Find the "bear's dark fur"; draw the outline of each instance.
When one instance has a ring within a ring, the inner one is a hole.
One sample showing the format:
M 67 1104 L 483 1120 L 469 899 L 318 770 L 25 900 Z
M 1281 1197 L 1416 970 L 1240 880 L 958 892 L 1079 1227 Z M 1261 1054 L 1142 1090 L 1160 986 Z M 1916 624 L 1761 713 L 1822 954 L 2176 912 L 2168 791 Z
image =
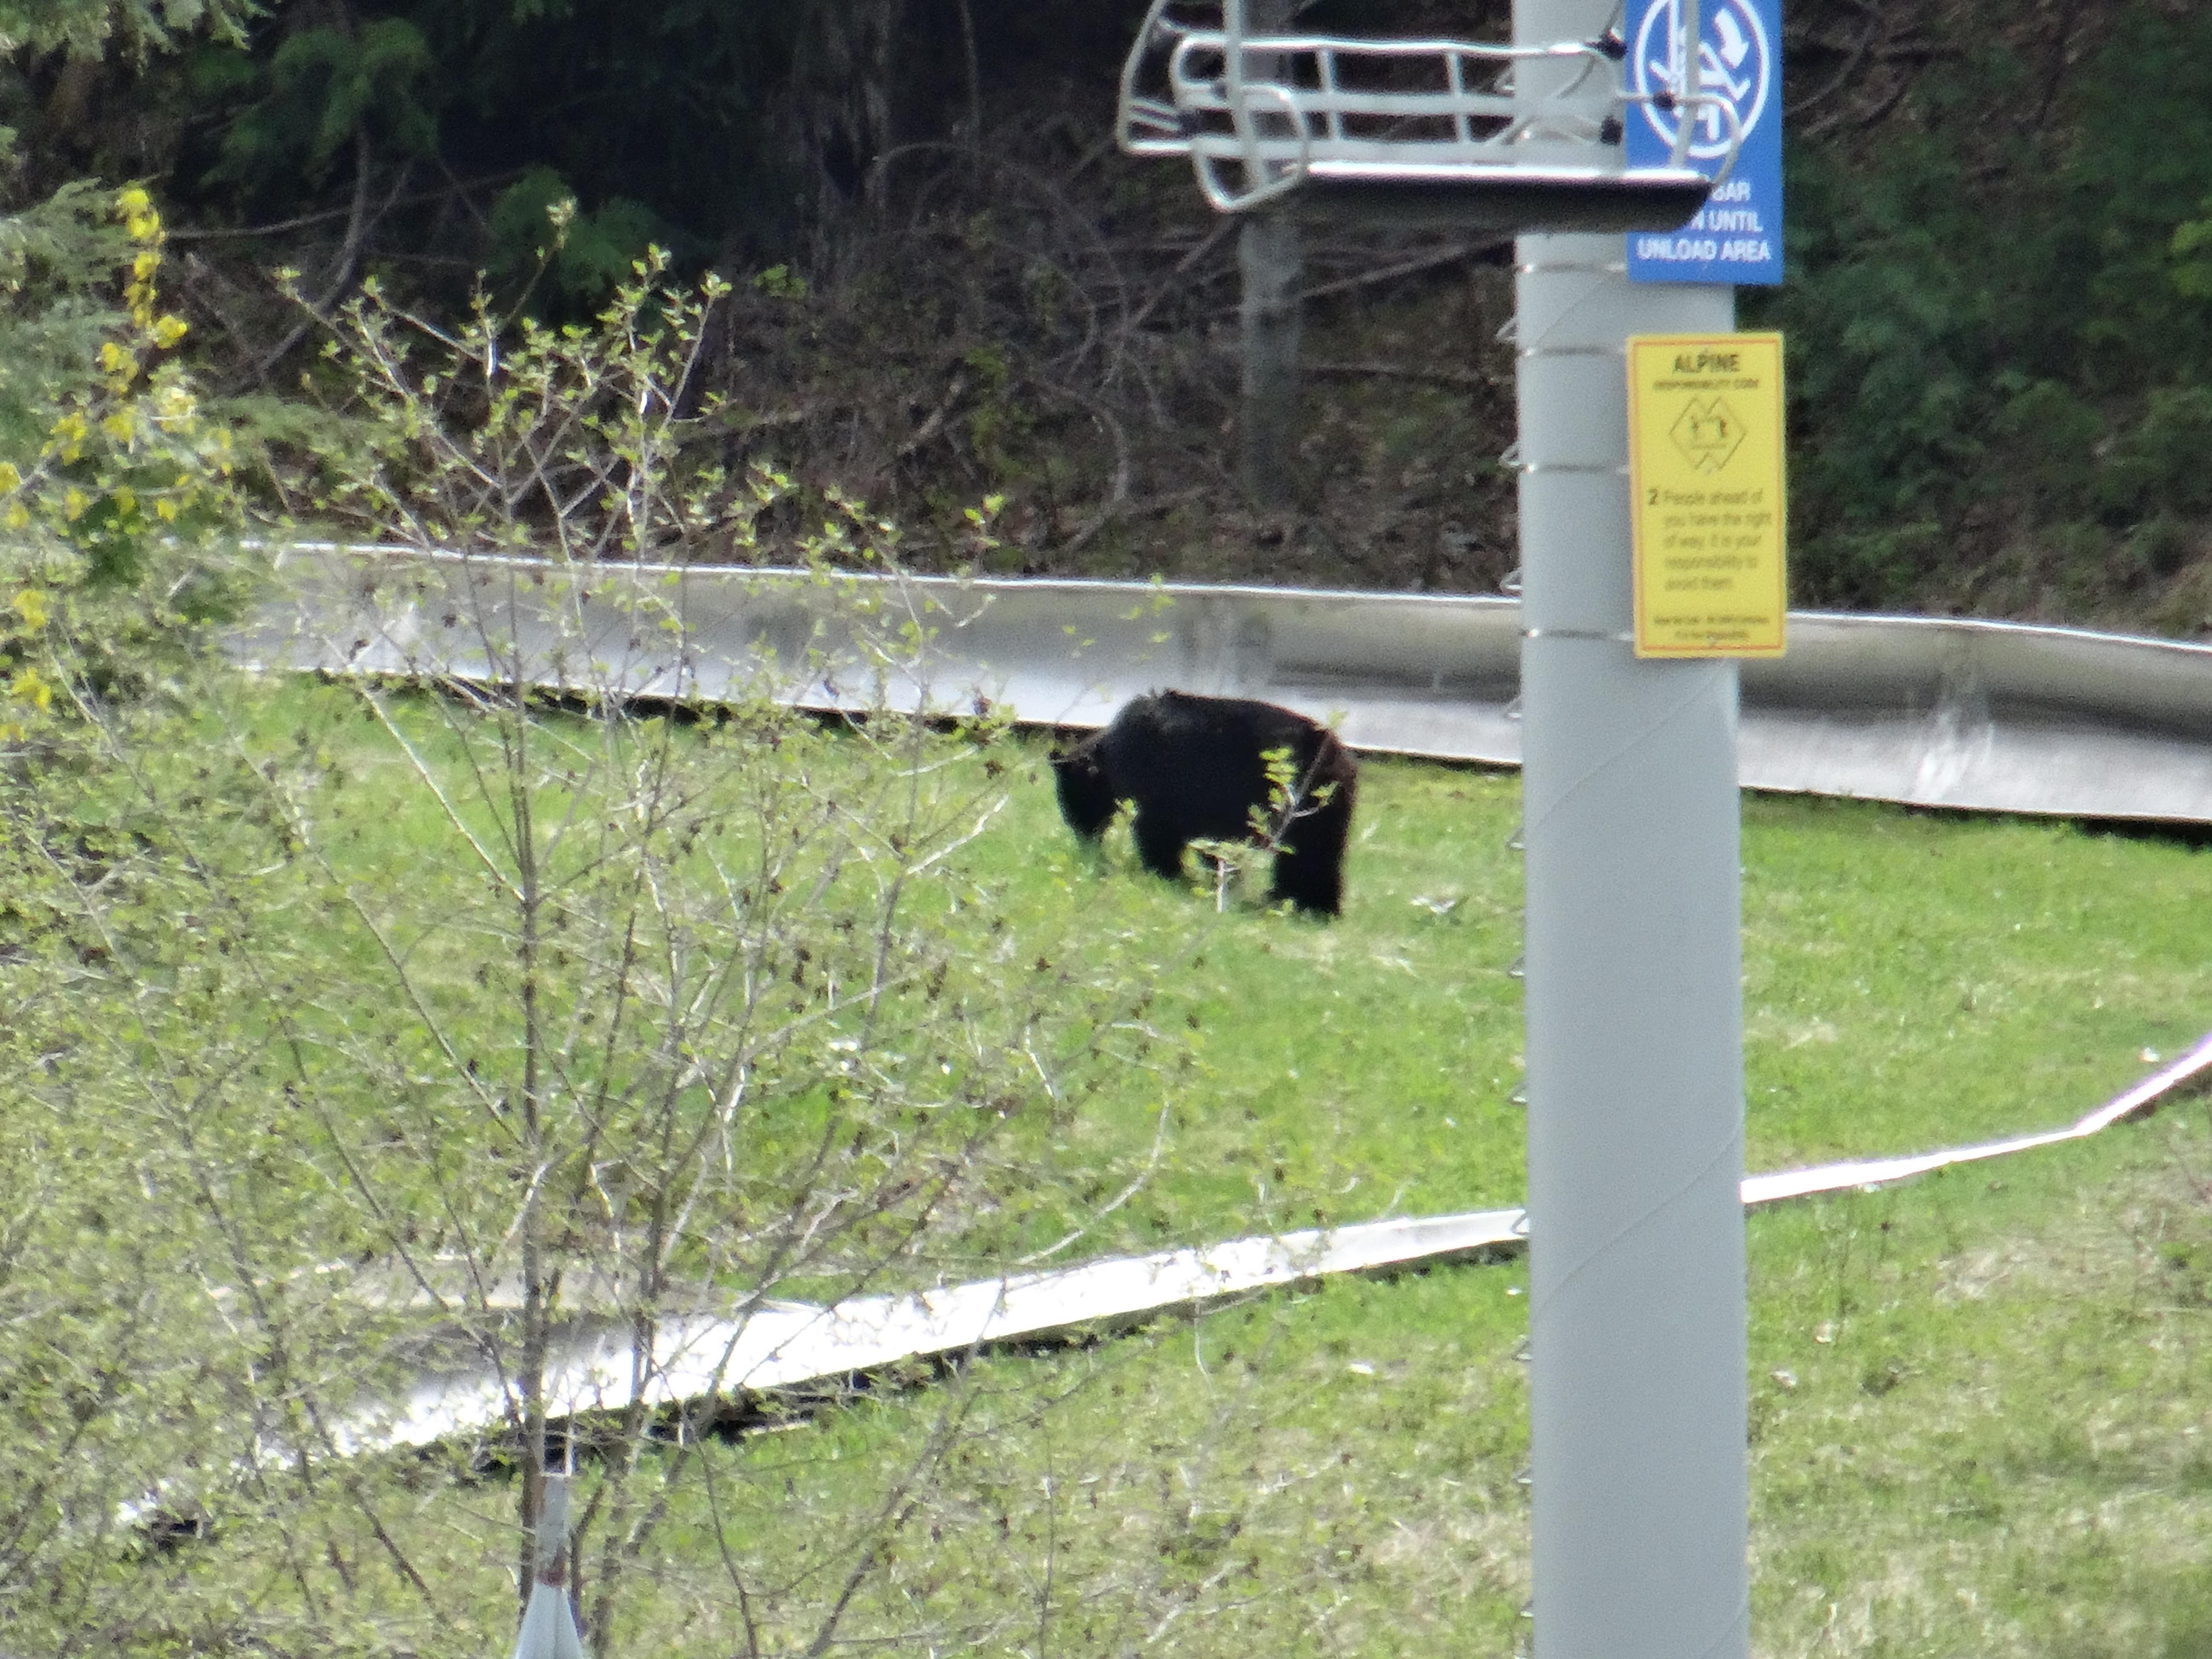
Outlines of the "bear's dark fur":
M 1194 839 L 1265 842 L 1254 828 L 1253 810 L 1278 821 L 1281 804 L 1272 799 L 1265 754 L 1286 749 L 1294 767 L 1290 819 L 1275 834 L 1271 896 L 1309 912 L 1334 915 L 1341 911 L 1343 860 L 1355 800 L 1358 766 L 1351 752 L 1328 729 L 1288 709 L 1251 700 L 1214 698 L 1169 690 L 1136 698 L 1122 708 L 1107 727 L 1053 758 L 1061 815 L 1079 837 L 1098 840 L 1124 800 L 1134 803 L 1133 840 L 1144 866 L 1166 878 L 1180 877 L 1188 845 Z

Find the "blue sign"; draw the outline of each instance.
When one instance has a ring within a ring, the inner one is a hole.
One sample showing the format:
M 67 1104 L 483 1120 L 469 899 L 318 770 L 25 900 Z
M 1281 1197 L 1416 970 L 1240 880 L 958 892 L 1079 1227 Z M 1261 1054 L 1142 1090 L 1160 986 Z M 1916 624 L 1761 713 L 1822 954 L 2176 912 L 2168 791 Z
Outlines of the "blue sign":
M 1698 92 L 1725 100 L 1740 123 L 1743 137 L 1733 168 L 1697 215 L 1680 230 L 1628 234 L 1628 274 L 1638 281 L 1769 285 L 1782 282 L 1783 216 L 1780 0 L 1702 0 Z M 1678 55 L 1680 0 L 1630 0 L 1629 88 L 1641 94 L 1665 94 L 1684 84 Z M 1630 167 L 1664 166 L 1672 159 L 1680 112 L 1647 103 L 1630 106 L 1626 140 Z M 1687 153 L 1692 165 L 1716 171 L 1727 155 L 1732 135 L 1725 113 L 1706 103 L 1691 111 L 1692 131 Z

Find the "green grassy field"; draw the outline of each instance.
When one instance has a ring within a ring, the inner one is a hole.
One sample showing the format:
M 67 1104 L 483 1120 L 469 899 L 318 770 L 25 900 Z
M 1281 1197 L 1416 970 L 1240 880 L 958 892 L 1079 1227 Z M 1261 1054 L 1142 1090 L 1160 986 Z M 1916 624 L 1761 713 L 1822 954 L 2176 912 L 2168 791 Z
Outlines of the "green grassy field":
M 1920 1150 L 2062 1124 L 2144 1073 L 2146 1049 L 2171 1054 L 2212 1025 L 2212 957 L 2204 935 L 2212 862 L 2177 845 L 2087 836 L 2069 825 L 1921 815 L 1866 804 L 1751 798 L 1746 803 L 1745 945 L 1748 1168 L 1773 1170 L 1827 1158 Z M 1504 849 L 1519 816 L 1516 777 L 1371 759 L 1364 773 L 1346 917 L 1329 927 L 1246 910 L 1213 918 L 1208 900 L 1146 878 L 1115 842 L 1096 871 L 1068 848 L 1042 784 L 1018 801 L 994 851 L 1042 848 L 1035 867 L 1006 873 L 1039 908 L 1072 902 L 1110 916 L 1124 939 L 1167 962 L 1188 961 L 1170 991 L 1199 1026 L 1205 1103 L 1179 1126 L 1183 1165 L 1163 1188 L 1226 1215 L 1270 1216 L 1264 1170 L 1219 1167 L 1289 1152 L 1301 1189 L 1328 1189 L 1331 1219 L 1481 1207 L 1519 1197 L 1522 1113 L 1507 1100 L 1520 1075 L 1518 984 L 1504 972 L 1519 951 L 1519 859 Z
M 689 1451 L 716 1479 L 672 1498 L 672 1553 L 623 1627 L 638 1652 L 802 1651 L 807 1626 L 761 1621 L 726 1571 L 735 1513 L 743 1577 L 817 1607 L 840 1594 L 802 1546 L 867 1529 L 891 1472 L 957 1430 L 961 1449 L 900 1516 L 836 1644 L 1035 1654 L 1513 1652 L 1527 1584 L 1522 1264 L 1508 1260 L 1291 1291 L 1066 1348 L 1003 1353 Z M 1903 1185 L 1783 1206 L 1751 1218 L 1756 1651 L 1763 1655 L 2206 1656 L 2212 1640 L 2212 1121 L 2200 1099 L 2087 1142 Z M 975 885 L 1015 923 L 1157 975 L 1151 1020 L 1192 1063 L 1142 1069 L 1089 1104 L 1069 1133 L 1080 1157 L 1152 1167 L 1138 1195 L 1058 1259 L 1316 1224 L 1511 1204 L 1522 1192 L 1518 1020 L 1517 778 L 1377 759 L 1364 769 L 1344 919 L 1324 927 L 1156 881 L 1137 871 L 1122 836 L 1086 858 L 1058 823 L 1040 744 L 1023 744 L 1006 808 L 967 854 Z M 2089 836 L 2068 825 L 1925 815 L 1864 805 L 1758 798 L 1745 803 L 1747 1154 L 1752 1169 L 1930 1148 L 2067 1122 L 2212 1026 L 2212 857 L 2170 843 Z M 428 1480 L 416 1465 L 374 1477 L 435 1594 L 431 1609 L 397 1581 L 372 1651 L 434 1651 L 496 1639 L 512 1593 L 506 1481 Z M 198 1593 L 247 1582 L 288 1606 L 340 1578 L 251 1522 L 158 1566 Z M 343 732 L 343 690 L 295 685 L 272 693 L 256 729 Z M 352 1595 L 380 1606 L 376 1547 L 339 1515 L 331 1550 Z M 404 860 L 434 835 L 416 803 L 352 856 Z M 356 791 L 397 775 L 366 734 L 330 760 Z

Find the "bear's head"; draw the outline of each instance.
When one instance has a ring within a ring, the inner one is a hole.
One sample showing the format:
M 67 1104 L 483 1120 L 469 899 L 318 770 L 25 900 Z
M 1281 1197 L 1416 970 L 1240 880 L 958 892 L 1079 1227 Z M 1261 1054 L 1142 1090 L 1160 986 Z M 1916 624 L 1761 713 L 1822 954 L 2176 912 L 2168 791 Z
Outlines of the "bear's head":
M 1060 811 L 1069 828 L 1084 839 L 1097 839 L 1115 816 L 1118 803 L 1101 758 L 1096 738 L 1055 752 L 1051 758 Z

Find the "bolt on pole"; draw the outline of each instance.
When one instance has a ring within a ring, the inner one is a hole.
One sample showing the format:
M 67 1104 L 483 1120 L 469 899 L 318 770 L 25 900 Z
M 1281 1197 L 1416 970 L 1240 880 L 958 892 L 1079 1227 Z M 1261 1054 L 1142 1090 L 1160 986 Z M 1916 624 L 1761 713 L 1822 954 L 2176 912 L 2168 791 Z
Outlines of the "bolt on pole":
M 1525 832 L 1534 1651 L 1537 1659 L 1742 1659 L 1748 1651 L 1747 1495 L 1739 823 L 1735 749 L 1738 674 L 1733 661 L 1639 660 L 1632 654 L 1625 341 L 1632 333 L 1725 333 L 1735 326 L 1731 288 L 1630 284 L 1621 235 L 1543 234 L 1516 241 Z M 1616 0 L 1516 0 L 1514 39 L 1523 46 L 1596 38 L 1615 21 Z M 1570 70 L 1528 62 L 1516 71 L 1523 93 L 1538 96 Z

